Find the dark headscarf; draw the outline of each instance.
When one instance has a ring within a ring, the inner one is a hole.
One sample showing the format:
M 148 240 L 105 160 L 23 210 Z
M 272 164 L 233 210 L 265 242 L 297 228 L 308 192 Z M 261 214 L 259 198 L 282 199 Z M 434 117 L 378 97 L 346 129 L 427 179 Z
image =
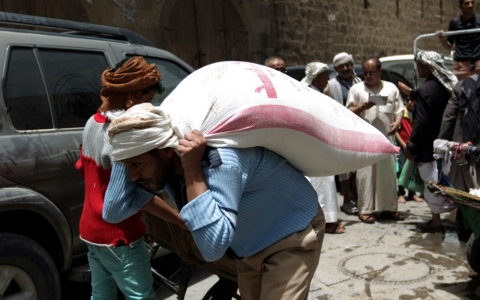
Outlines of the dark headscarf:
M 416 60 L 430 67 L 432 73 L 441 84 L 452 94 L 456 84 L 457 84 L 457 79 L 455 75 L 451 71 L 446 68 L 444 64 L 444 60 L 440 54 L 436 52 L 432 51 L 424 51 L 420 50 L 416 56 Z

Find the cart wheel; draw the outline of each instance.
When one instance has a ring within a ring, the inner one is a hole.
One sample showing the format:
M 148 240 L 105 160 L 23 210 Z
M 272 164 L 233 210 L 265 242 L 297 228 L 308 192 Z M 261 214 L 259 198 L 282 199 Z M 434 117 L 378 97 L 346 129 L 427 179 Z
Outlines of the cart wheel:
M 466 252 L 467 260 L 470 266 L 473 270 L 479 274 L 480 274 L 480 239 L 475 239 L 474 234 L 471 234 L 469 239 L 467 243 L 467 250 Z
M 202 299 L 203 300 L 221 300 L 242 299 L 237 295 L 238 285 L 237 283 L 224 278 L 220 278 L 208 291 Z

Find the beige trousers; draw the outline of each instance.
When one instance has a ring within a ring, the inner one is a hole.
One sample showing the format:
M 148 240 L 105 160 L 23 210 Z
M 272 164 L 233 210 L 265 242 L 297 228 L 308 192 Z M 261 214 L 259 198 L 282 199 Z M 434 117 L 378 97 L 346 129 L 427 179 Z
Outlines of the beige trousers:
M 293 234 L 283 239 L 260 252 L 237 262 L 238 278 L 238 284 L 242 300 L 255 300 L 264 299 L 287 300 L 305 300 L 308 296 L 310 284 L 319 262 L 319 259 L 325 231 L 325 219 L 320 206 L 317 214 L 305 230 Z

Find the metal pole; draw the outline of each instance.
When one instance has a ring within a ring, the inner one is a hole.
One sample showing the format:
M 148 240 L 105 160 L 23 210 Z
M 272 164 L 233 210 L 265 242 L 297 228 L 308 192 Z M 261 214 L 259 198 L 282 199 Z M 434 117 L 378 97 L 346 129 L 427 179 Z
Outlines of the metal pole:
M 454 31 L 450 31 L 444 32 L 445 36 L 447 36 L 463 34 L 480 33 L 480 28 L 474 28 L 476 29 L 471 29 Z M 417 52 L 417 43 L 420 39 L 430 37 L 435 37 L 438 35 L 435 33 L 432 33 L 428 34 L 424 34 L 417 37 L 414 41 L 413 51 L 414 59 L 415 59 Z M 415 77 L 414 88 L 418 87 L 417 86 L 417 79 L 416 81 L 417 67 L 415 62 L 414 64 L 414 79 Z

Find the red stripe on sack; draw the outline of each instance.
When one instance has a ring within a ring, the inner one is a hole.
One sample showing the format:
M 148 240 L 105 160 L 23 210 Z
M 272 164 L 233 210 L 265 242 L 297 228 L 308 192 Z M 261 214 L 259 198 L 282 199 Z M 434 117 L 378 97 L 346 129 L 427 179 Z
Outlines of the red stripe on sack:
M 264 89 L 265 89 L 268 98 L 277 98 L 276 90 L 275 89 L 272 82 L 270 80 L 268 76 L 261 70 L 257 68 L 253 67 L 254 68 L 247 68 L 247 70 L 254 71 L 258 77 L 259 77 L 263 84 L 263 85 L 256 88 L 254 92 L 259 93 Z
M 378 134 L 364 133 L 356 131 L 337 128 L 329 125 L 321 120 L 306 112 L 292 107 L 280 105 L 272 105 L 270 104 L 251 107 L 241 111 L 223 121 L 209 132 L 208 135 L 250 131 L 267 128 L 284 128 L 302 132 L 338 149 L 358 152 L 373 153 L 383 153 L 394 154 L 398 152 L 398 148 L 392 144 L 379 132 Z M 302 119 L 302 123 L 297 121 Z

